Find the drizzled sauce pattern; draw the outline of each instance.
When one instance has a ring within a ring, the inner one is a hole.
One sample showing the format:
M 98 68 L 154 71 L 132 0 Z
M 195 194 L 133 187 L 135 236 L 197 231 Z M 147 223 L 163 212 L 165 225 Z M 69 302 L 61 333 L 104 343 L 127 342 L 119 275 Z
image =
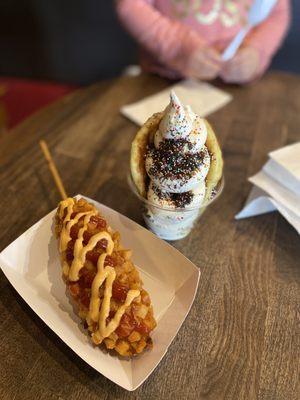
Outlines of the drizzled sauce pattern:
M 97 272 L 93 280 L 91 290 L 91 296 L 87 318 L 86 318 L 88 325 L 95 323 L 98 325 L 97 329 L 92 335 L 94 342 L 99 344 L 107 337 L 117 329 L 126 310 L 131 304 L 134 299 L 140 295 L 140 290 L 129 290 L 124 303 L 119 308 L 107 325 L 106 320 L 109 315 L 113 283 L 116 277 L 116 271 L 110 266 L 104 267 L 105 259 L 107 255 L 111 255 L 114 249 L 114 243 L 109 233 L 105 231 L 100 232 L 92 236 L 86 245 L 83 244 L 84 233 L 86 232 L 91 217 L 97 215 L 97 211 L 90 211 L 79 213 L 72 219 L 71 217 L 73 213 L 75 202 L 73 198 L 69 198 L 60 202 L 58 217 L 62 222 L 62 229 L 60 235 L 59 248 L 63 262 L 63 272 L 66 278 L 70 281 L 78 281 L 80 271 L 84 266 L 87 252 L 93 250 L 101 239 L 106 239 L 107 243 L 106 252 L 100 255 L 97 262 Z M 63 252 L 67 250 L 68 243 L 71 239 L 70 233 L 72 226 L 78 223 L 81 218 L 83 218 L 83 225 L 80 229 L 74 247 L 74 258 L 70 266 L 64 261 Z M 105 283 L 103 298 L 101 299 L 99 293 L 99 289 Z

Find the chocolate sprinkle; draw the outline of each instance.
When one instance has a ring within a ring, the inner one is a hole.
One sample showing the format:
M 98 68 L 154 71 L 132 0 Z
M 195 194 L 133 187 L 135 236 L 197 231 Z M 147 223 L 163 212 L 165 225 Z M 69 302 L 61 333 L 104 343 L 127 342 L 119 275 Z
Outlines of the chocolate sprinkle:
M 199 169 L 203 163 L 205 153 L 201 151 L 195 154 L 184 153 L 183 150 L 184 146 L 190 142 L 182 139 L 180 140 L 165 140 L 161 142 L 158 149 L 154 147 L 149 147 L 147 153 L 152 157 L 153 163 L 149 171 L 150 175 L 162 175 L 167 179 L 173 179 L 188 180 L 194 175 L 195 171 Z
M 158 197 L 163 200 L 168 200 L 172 202 L 176 208 L 184 208 L 190 204 L 192 202 L 194 195 L 191 190 L 187 192 L 181 193 L 176 193 L 164 192 L 160 190 L 160 189 L 153 185 L 153 190 Z
M 217 192 L 218 192 L 217 187 L 214 187 L 211 192 L 210 197 L 210 199 L 212 199 L 216 196 Z

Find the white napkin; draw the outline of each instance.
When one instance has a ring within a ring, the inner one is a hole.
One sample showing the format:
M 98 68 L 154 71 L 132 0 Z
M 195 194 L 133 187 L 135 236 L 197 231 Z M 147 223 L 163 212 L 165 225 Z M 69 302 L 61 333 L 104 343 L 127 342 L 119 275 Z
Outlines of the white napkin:
M 242 211 L 236 215 L 236 219 L 240 219 L 273 211 L 277 209 L 296 230 L 300 234 L 300 142 L 269 153 L 270 159 L 257 174 L 248 179 L 255 185 L 252 190 Z
M 190 80 L 184 80 L 160 92 L 145 98 L 138 102 L 128 105 L 123 106 L 121 109 L 122 114 L 140 126 L 151 116 L 155 113 L 164 110 L 167 105 L 168 105 L 170 92 L 173 88 L 181 101 L 185 105 L 190 105 L 193 111 L 197 114 L 203 117 L 215 111 L 224 106 L 231 101 L 232 97 L 231 95 L 207 83 Z

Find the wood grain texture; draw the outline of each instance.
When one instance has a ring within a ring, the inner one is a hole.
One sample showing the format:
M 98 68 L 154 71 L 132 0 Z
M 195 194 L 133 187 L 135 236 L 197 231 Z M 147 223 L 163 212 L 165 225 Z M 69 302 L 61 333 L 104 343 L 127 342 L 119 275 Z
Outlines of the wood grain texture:
M 217 133 L 224 151 L 226 186 L 221 198 L 208 209 L 190 236 L 174 245 L 200 267 L 202 272 L 199 289 L 190 314 L 160 365 L 145 383 L 133 393 L 126 392 L 100 375 L 74 354 L 28 307 L 0 272 L 0 399 L 6 399 L 190 399 L 217 400 L 228 399 L 295 400 L 300 398 L 300 341 L 299 318 L 300 290 L 300 255 L 299 236 L 277 212 L 245 220 L 235 221 L 234 216 L 242 207 L 250 188 L 246 178 L 256 172 L 266 160 L 269 151 L 300 139 L 300 79 L 295 76 L 273 73 L 247 88 L 228 87 L 235 100 L 209 118 Z M 81 193 L 94 198 L 141 223 L 141 218 L 137 201 L 127 188 L 126 177 L 129 166 L 129 148 L 137 128 L 119 114 L 119 106 L 142 98 L 166 87 L 168 83 L 160 78 L 143 75 L 136 78 L 123 78 L 110 82 L 105 82 L 77 92 L 41 111 L 1 138 L 0 155 L 1 208 L 0 233 L 0 250 L 56 206 L 59 198 L 38 145 L 38 139 L 46 139 L 63 179 L 67 192 L 71 195 Z

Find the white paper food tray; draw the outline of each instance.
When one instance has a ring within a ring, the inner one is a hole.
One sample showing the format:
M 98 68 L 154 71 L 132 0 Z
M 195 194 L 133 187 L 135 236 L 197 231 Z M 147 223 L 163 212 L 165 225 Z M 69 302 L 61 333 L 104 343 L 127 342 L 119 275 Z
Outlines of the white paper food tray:
M 133 250 L 133 260 L 140 272 L 146 289 L 150 294 L 158 324 L 152 335 L 154 344 L 153 349 L 129 361 L 106 353 L 99 348 L 93 346 L 88 333 L 81 328 L 81 321 L 74 313 L 72 305 L 66 294 L 66 289 L 61 274 L 61 269 L 56 240 L 53 234 L 53 222 L 55 210 L 43 218 L 24 233 L 0 253 L 0 265 L 5 275 L 16 290 L 40 318 L 81 358 L 100 373 L 127 390 L 133 391 L 142 384 L 160 362 L 185 319 L 194 300 L 200 276 L 200 272 L 198 268 L 178 251 L 141 226 L 115 211 L 90 199 L 86 198 L 90 202 L 94 203 L 107 220 L 112 228 L 120 232 L 124 246 Z

